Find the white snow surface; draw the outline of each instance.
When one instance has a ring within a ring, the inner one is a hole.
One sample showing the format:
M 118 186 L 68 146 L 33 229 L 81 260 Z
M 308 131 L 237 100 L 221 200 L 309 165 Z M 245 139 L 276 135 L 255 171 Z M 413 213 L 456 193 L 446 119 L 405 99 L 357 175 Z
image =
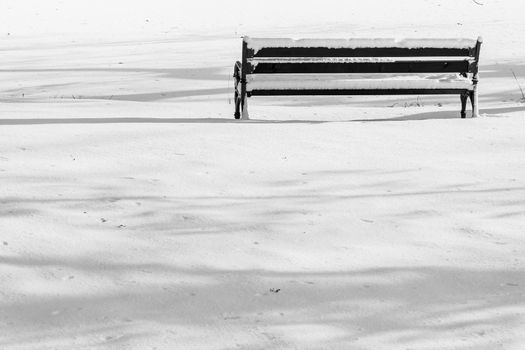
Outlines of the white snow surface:
M 341 48 L 355 49 L 360 48 L 405 48 L 409 49 L 426 48 L 448 48 L 463 49 L 475 47 L 477 40 L 462 38 L 449 38 L 445 39 L 429 38 L 408 39 L 404 38 L 362 38 L 340 39 L 299 39 L 277 38 L 255 38 L 245 37 L 244 40 L 250 48 L 254 50 L 255 54 L 263 48 L 308 48 L 323 47 L 336 49 Z
M 0 350 L 50 349 L 351 349 L 522 350 L 525 346 L 525 107 L 518 84 L 525 85 L 524 1 L 516 0 L 451 1 L 445 0 L 295 1 L 269 0 L 265 1 L 93 0 L 2 0 L 0 22 Z M 233 120 L 233 63 L 240 58 L 242 36 L 285 38 L 476 38 L 481 34 L 480 118 L 460 120 L 458 96 L 300 97 L 249 98 L 251 121 Z

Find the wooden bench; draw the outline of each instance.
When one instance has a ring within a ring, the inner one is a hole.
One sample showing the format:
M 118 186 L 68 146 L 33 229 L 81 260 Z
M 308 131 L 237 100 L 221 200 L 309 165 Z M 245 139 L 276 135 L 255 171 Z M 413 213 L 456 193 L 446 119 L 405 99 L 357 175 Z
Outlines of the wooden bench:
M 471 100 L 473 117 L 478 116 L 478 65 L 482 40 L 454 39 L 354 39 L 344 40 L 304 39 L 300 40 L 284 39 L 260 39 L 244 37 L 242 48 L 242 61 L 236 63 L 234 68 L 235 90 L 235 118 L 248 118 L 247 97 L 255 96 L 296 95 L 409 95 L 454 94 L 460 95 L 461 105 L 461 118 L 467 117 L 465 112 L 468 98 Z

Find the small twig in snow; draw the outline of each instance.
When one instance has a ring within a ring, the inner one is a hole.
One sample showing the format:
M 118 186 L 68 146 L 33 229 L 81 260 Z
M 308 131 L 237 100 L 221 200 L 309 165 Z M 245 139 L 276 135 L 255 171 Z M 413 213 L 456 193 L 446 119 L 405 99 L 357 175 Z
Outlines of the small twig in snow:
M 471 0 L 476 4 L 482 6 L 485 4 L 478 2 L 480 1 L 475 0 Z
M 516 81 L 521 92 L 522 96 L 521 102 L 525 102 L 525 95 L 523 89 L 520 84 L 518 79 L 514 71 L 514 70 L 511 69 L 511 71 Z

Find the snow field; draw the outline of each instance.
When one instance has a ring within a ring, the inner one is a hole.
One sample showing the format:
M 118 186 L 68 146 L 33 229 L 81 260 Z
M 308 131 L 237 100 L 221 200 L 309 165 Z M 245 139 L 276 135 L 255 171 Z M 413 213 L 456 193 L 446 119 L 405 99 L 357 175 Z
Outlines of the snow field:
M 6 1 L 0 14 L 0 40 L 2 51 L 0 102 L 0 348 L 5 349 L 349 349 L 523 349 L 525 315 L 524 228 L 524 107 L 512 70 L 521 82 L 525 74 L 521 1 L 450 2 L 437 0 L 396 2 L 379 0 L 362 3 L 325 1 L 321 7 L 295 2 L 250 2 L 242 8 L 236 2 L 126 1 Z M 459 120 L 459 99 L 452 97 L 376 97 L 250 98 L 251 121 L 233 121 L 231 72 L 240 54 L 240 37 L 243 33 L 255 37 L 377 38 L 400 37 L 484 37 L 480 92 L 481 118 Z

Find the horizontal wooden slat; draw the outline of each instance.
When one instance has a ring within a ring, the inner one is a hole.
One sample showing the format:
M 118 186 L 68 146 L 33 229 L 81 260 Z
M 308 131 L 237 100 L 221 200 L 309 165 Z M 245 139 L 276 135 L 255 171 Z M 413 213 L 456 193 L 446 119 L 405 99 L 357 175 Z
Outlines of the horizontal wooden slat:
M 418 95 L 461 94 L 468 92 L 466 89 L 369 89 L 347 90 L 329 90 L 323 89 L 321 90 L 254 90 L 248 92 L 248 96 L 281 96 L 320 95 Z
M 368 90 L 417 89 L 473 89 L 473 83 L 471 79 L 457 76 L 454 72 L 454 74 L 405 74 L 401 75 L 393 74 L 316 74 L 309 75 L 299 74 L 253 74 L 247 76 L 247 91 L 256 90 L 284 90 L 288 89 L 297 90 L 357 90 L 361 89 Z
M 325 74 L 376 73 L 460 73 L 469 72 L 470 65 L 468 61 L 435 61 L 425 62 L 418 61 L 414 62 L 392 62 L 368 63 L 370 62 L 349 64 L 345 63 L 260 63 L 256 64 L 248 63 L 248 74 Z
M 315 47 L 310 48 L 294 47 L 272 47 L 262 48 L 257 51 L 248 47 L 247 51 L 248 57 L 414 57 L 447 56 L 474 56 L 474 49 L 466 48 L 401 48 L 397 47 L 367 48 L 337 48 Z
M 425 57 L 271 57 L 251 58 L 247 61 L 254 64 L 263 63 L 379 63 L 383 62 L 387 63 L 396 62 L 419 62 L 442 61 L 467 61 L 474 62 L 476 58 L 468 56 L 454 56 L 442 57 L 429 56 Z

